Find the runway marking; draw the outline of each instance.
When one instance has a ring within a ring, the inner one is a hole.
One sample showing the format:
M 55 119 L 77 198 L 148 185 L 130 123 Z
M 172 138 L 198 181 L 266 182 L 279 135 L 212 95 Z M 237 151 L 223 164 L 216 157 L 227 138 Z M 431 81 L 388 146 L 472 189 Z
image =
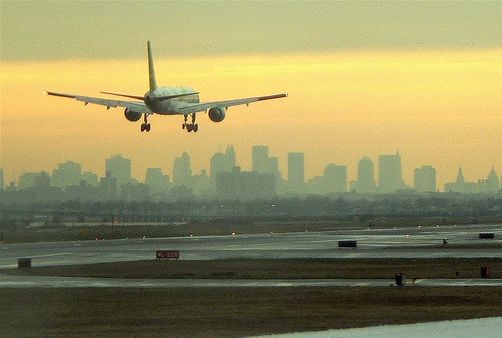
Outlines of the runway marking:
M 30 256 L 30 258 L 38 258 L 51 257 L 67 255 L 71 255 L 73 253 L 67 252 L 63 253 L 50 254 L 42 255 Z

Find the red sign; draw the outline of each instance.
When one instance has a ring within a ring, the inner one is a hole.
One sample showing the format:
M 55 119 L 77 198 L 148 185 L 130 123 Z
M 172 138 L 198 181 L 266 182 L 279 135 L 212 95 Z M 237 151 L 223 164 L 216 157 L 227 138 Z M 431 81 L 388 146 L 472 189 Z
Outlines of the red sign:
M 179 259 L 179 251 L 177 250 L 157 250 L 156 253 L 156 258 L 159 259 Z

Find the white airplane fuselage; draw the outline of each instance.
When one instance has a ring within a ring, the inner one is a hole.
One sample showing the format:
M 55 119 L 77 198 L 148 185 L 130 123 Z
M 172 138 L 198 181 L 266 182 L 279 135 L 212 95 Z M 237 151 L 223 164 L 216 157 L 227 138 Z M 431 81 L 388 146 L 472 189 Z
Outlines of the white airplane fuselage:
M 171 99 L 161 100 L 162 97 L 179 95 L 182 94 L 196 93 L 195 89 L 188 87 L 159 87 L 154 90 L 145 93 L 144 100 L 145 105 L 154 113 L 164 115 L 174 115 L 179 114 L 179 109 L 186 106 L 189 104 L 195 104 L 200 102 L 198 94 L 189 95 Z

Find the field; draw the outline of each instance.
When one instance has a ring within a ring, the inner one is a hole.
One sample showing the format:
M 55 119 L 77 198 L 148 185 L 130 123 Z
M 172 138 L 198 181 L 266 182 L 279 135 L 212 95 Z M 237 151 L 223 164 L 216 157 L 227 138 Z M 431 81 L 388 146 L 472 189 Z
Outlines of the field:
M 492 258 L 478 258 L 468 259 L 442 258 L 440 259 L 235 259 L 204 261 L 166 260 L 159 260 L 124 262 L 105 263 L 84 265 L 44 267 L 37 267 L 27 270 L 12 270 L 8 273 L 18 273 L 38 275 L 96 277 L 163 279 L 168 278 L 225 279 L 279 279 L 312 278 L 316 279 L 329 278 L 394 278 L 395 273 L 402 273 L 409 278 L 480 278 L 480 267 L 484 265 L 490 266 L 492 278 L 502 278 L 502 259 Z
M 0 288 L 0 337 L 46 336 L 55 337 L 81 336 L 92 337 L 149 337 L 156 336 L 179 337 L 238 337 L 254 335 L 370 326 L 374 325 L 414 323 L 431 321 L 502 316 L 502 287 L 415 287 L 410 283 L 405 287 L 342 287 L 220 288 L 179 288 L 175 289 L 125 288 Z M 202 261 L 155 260 L 68 266 L 36 267 L 29 269 L 3 270 L 1 273 L 60 276 L 88 276 L 110 278 L 170 279 L 218 279 L 375 278 L 393 279 L 395 273 L 403 273 L 408 278 L 480 278 L 480 266 L 490 265 L 492 278 L 502 278 L 502 259 L 488 258 L 447 258 L 437 259 L 237 259 Z M 30 230 L 26 233 L 6 233 L 4 240 L 14 242 L 103 238 L 186 236 L 191 232 L 204 231 L 214 234 L 227 234 L 236 230 L 240 233 L 269 231 L 272 225 L 256 225 L 248 227 L 219 226 L 209 227 L 160 227 L 156 226 L 136 227 L 78 227 Z M 476 243 L 476 249 L 499 246 L 498 242 Z M 312 230 L 331 229 L 329 225 L 317 224 Z M 297 231 L 308 230 L 305 225 L 297 224 Z M 454 248 L 456 244 L 448 244 L 443 250 Z M 274 227 L 274 231 L 291 229 Z
M 410 287 L 358 288 L 288 288 L 246 289 L 36 289 L 0 289 L 0 337 L 42 336 L 61 337 L 75 336 L 98 337 L 125 336 L 146 337 L 157 336 L 180 337 L 236 337 L 253 335 L 367 326 L 386 324 L 411 323 L 442 320 L 502 316 L 502 290 L 498 288 L 463 287 L 459 288 L 416 288 Z

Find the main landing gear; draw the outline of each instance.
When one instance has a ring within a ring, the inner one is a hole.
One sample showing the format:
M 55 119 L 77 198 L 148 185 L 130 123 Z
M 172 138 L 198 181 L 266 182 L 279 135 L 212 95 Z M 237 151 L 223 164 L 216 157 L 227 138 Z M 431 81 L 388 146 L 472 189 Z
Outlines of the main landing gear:
M 184 122 L 182 125 L 182 129 L 186 129 L 188 133 L 193 131 L 196 132 L 198 131 L 198 124 L 195 123 L 196 118 L 196 114 L 194 113 L 191 114 L 191 120 L 192 120 L 190 124 L 188 122 L 187 124 L 188 115 L 185 114 L 184 117 Z
M 144 114 L 144 123 L 141 124 L 141 132 L 145 131 L 148 132 L 150 131 L 151 127 L 150 123 L 147 122 L 147 114 Z

